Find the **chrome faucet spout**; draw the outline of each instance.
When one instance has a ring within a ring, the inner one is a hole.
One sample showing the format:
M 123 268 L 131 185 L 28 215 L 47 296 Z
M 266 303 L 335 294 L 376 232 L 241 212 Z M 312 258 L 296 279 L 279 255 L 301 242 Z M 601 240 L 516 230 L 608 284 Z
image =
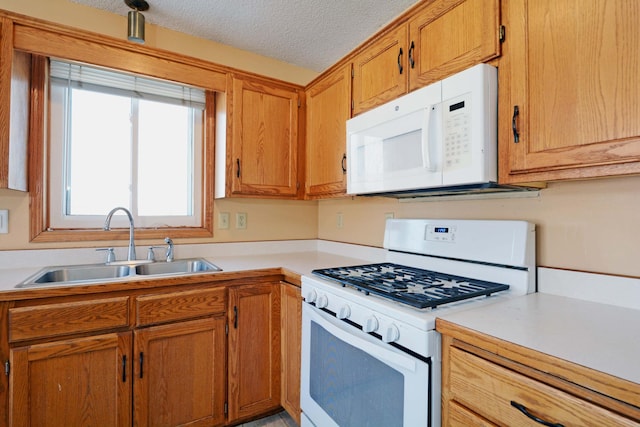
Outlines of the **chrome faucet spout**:
M 116 211 L 121 210 L 125 212 L 129 220 L 130 231 L 129 232 L 129 242 L 128 255 L 127 260 L 132 261 L 136 260 L 136 256 L 134 240 L 134 222 L 133 217 L 130 211 L 123 207 L 116 207 L 109 212 L 106 217 L 103 229 L 108 232 L 111 228 L 110 226 L 111 220 L 113 215 Z

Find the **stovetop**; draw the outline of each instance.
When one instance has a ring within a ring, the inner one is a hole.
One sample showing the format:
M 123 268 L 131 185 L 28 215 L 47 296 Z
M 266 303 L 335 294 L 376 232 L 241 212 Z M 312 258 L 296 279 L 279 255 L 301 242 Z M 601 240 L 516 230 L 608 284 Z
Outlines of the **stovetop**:
M 509 289 L 509 285 L 479 280 L 391 263 L 378 263 L 373 264 L 312 270 L 313 274 L 339 283 L 343 286 L 351 286 L 367 294 L 373 294 L 388 298 L 418 308 L 432 308 L 445 304 L 475 297 L 489 295 L 493 293 Z

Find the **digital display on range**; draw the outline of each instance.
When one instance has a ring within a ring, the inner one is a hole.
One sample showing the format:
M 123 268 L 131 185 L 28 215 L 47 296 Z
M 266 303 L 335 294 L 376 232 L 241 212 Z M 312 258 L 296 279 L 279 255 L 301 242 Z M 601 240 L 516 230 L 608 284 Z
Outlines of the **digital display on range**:
M 450 112 L 463 108 L 464 108 L 465 104 L 464 100 L 455 104 L 450 105 L 449 108 Z
M 434 232 L 437 233 L 447 233 L 449 232 L 449 228 L 447 227 L 434 227 Z

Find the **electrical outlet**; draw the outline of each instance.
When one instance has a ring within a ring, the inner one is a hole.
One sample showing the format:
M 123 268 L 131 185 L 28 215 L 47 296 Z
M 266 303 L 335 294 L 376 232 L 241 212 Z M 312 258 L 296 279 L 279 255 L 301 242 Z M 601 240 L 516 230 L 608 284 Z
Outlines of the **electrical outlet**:
M 228 212 L 220 212 L 218 215 L 218 228 L 221 229 L 229 229 L 230 223 L 229 225 L 230 220 L 230 216 Z
M 5 234 L 9 233 L 8 232 L 8 215 L 9 211 L 7 210 L 0 210 L 0 233 Z
M 246 229 L 247 227 L 247 213 L 236 213 L 236 229 Z
M 390 219 L 394 219 L 395 215 L 394 212 L 388 212 L 384 214 L 385 220 Z
M 337 213 L 336 220 L 336 227 L 340 229 L 343 228 L 344 224 L 344 222 L 343 213 Z

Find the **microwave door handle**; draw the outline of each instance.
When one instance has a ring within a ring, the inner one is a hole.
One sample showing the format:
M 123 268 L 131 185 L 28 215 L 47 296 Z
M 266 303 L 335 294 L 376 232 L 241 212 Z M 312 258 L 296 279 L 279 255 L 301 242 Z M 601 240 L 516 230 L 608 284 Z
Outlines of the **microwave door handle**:
M 435 159 L 433 155 L 432 148 L 433 143 L 437 143 L 437 136 L 439 133 L 436 127 L 440 126 L 441 120 L 437 120 L 440 116 L 440 104 L 435 104 L 425 108 L 425 113 L 424 124 L 422 134 L 422 148 L 423 164 L 425 169 L 432 171 L 436 170 Z

